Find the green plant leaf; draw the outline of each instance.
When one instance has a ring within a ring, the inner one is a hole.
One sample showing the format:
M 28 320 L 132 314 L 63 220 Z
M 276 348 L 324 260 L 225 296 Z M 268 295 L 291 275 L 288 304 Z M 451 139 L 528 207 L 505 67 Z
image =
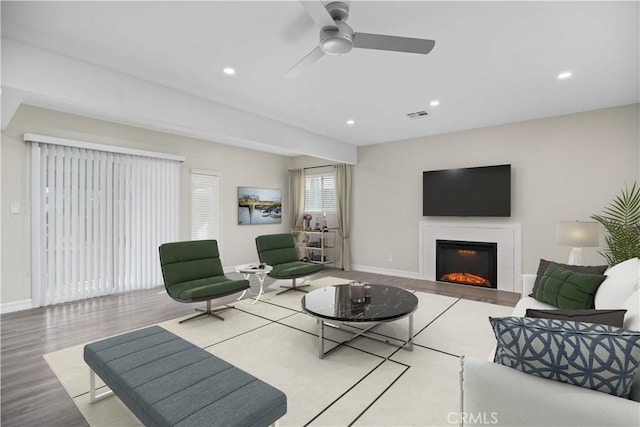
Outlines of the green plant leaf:
M 600 252 L 605 258 L 609 265 L 614 265 L 631 258 L 640 257 L 640 188 L 635 182 L 630 189 L 626 186 L 611 202 L 609 206 L 605 207 L 600 215 L 595 214 L 590 217 L 600 223 L 604 228 L 606 232 L 605 239 L 606 247 L 604 252 Z

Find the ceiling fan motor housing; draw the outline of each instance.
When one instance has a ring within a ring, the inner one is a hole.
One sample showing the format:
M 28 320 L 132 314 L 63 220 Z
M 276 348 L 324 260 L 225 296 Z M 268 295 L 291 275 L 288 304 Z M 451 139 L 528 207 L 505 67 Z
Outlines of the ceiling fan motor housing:
M 320 32 L 320 48 L 326 55 L 338 55 L 348 53 L 353 47 L 353 29 L 345 23 L 340 21 L 335 22 L 337 28 L 325 27 Z
M 333 19 L 335 21 L 346 21 L 349 16 L 349 5 L 344 2 L 333 2 L 326 5 L 327 11 Z

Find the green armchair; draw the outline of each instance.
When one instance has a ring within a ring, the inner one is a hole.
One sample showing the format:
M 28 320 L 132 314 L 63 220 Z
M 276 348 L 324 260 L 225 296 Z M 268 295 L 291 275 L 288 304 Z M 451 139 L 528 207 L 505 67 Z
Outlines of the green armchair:
M 211 310 L 211 300 L 233 294 L 248 289 L 250 285 L 248 280 L 231 280 L 224 275 L 216 240 L 199 240 L 168 243 L 162 244 L 159 248 L 160 261 L 166 290 L 170 297 L 177 301 L 186 303 L 206 301 L 206 310 L 197 309 L 195 310 L 203 312 L 178 322 L 180 323 L 204 316 L 213 316 L 219 319 L 224 320 L 217 312 L 231 308 L 227 306 L 215 310 Z
M 298 254 L 293 235 L 285 233 L 283 234 L 277 234 L 257 236 L 255 240 L 259 259 L 262 263 L 270 265 L 273 269 L 268 275 L 273 278 L 280 279 L 292 279 L 292 286 L 280 286 L 287 289 L 277 293 L 277 295 L 291 291 L 307 292 L 305 289 L 299 289 L 310 285 L 296 286 L 296 278 L 303 277 L 321 271 L 325 265 L 305 262 L 299 260 Z

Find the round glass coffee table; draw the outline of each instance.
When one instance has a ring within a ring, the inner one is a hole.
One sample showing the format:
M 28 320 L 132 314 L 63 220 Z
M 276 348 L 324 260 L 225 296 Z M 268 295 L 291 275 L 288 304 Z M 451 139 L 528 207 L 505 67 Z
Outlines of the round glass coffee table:
M 370 284 L 370 295 L 362 302 L 351 301 L 348 283 L 321 288 L 307 293 L 302 299 L 301 304 L 304 312 L 317 319 L 319 330 L 319 358 L 324 358 L 324 356 L 342 345 L 362 336 L 412 351 L 413 347 L 413 313 L 418 309 L 418 299 L 413 293 L 397 287 L 382 285 Z M 399 339 L 368 333 L 373 329 L 383 323 L 397 320 L 409 317 L 408 340 Z M 347 331 L 353 333 L 352 337 L 325 353 L 324 348 L 324 330 L 325 326 Z M 358 328 L 348 323 L 373 323 L 365 328 Z

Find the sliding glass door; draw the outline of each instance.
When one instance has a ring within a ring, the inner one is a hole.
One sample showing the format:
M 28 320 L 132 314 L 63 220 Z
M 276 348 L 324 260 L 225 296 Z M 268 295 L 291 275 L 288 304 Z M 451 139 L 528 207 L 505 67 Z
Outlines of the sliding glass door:
M 40 306 L 161 285 L 162 278 L 158 260 L 158 247 L 161 243 L 177 240 L 179 233 L 179 194 L 180 162 L 173 160 L 52 144 L 32 142 L 32 238 L 33 306 Z

